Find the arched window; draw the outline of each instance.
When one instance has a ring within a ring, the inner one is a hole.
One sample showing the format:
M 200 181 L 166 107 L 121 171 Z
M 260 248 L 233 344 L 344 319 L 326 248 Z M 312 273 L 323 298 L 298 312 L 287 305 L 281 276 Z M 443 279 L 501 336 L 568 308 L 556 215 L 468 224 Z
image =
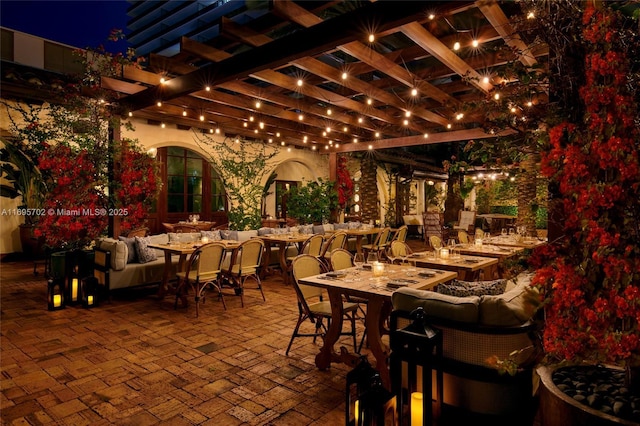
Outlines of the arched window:
M 213 220 L 220 223 L 226 222 L 226 198 L 223 184 L 219 176 L 207 160 L 197 153 L 188 149 L 177 147 L 168 147 L 157 150 L 163 165 L 165 180 L 159 200 L 158 213 L 160 221 L 184 220 L 191 214 L 198 214 L 202 220 Z

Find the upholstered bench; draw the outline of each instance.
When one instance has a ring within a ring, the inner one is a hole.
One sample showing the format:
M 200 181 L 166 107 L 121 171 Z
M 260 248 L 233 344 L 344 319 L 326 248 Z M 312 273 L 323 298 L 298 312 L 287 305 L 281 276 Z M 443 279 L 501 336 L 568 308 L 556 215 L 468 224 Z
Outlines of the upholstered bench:
M 502 416 L 522 414 L 522 409 L 530 409 L 532 402 L 532 385 L 533 365 L 539 353 L 535 322 L 532 318 L 537 295 L 530 285 L 532 274 L 521 274 L 516 279 L 507 281 L 505 290 L 502 294 L 458 296 L 408 288 L 399 289 L 392 296 L 394 314 L 406 320 L 399 322 L 398 329 L 408 325 L 409 313 L 419 307 L 423 308 L 429 324 L 441 330 L 443 337 L 443 361 L 441 367 L 444 373 L 444 404 L 477 413 Z M 492 359 L 504 360 L 511 358 L 521 367 L 516 375 L 501 374 L 490 364 Z

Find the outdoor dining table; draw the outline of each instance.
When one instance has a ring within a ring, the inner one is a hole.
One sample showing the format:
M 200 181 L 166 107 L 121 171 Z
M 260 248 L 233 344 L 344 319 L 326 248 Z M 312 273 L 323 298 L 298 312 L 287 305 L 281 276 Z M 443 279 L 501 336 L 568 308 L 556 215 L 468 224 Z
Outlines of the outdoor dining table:
M 470 281 L 474 280 L 478 272 L 483 271 L 486 277 L 493 277 L 494 270 L 491 267 L 498 265 L 498 258 L 465 255 L 461 255 L 455 258 L 452 254 L 447 252 L 447 258 L 436 255 L 432 252 L 417 252 L 408 257 L 407 260 L 413 263 L 417 266 L 423 267 L 438 268 L 453 271 L 457 273 L 459 279 Z
M 162 300 L 168 291 L 171 272 L 172 256 L 177 254 L 179 257 L 177 271 L 181 272 L 185 271 L 186 262 L 187 256 L 191 254 L 199 247 L 205 243 L 200 242 L 185 242 L 181 243 L 155 244 L 150 244 L 147 246 L 153 249 L 163 250 L 165 263 L 164 261 L 163 279 L 158 292 L 158 297 Z M 221 240 L 217 241 L 210 241 L 224 244 L 226 251 L 232 251 L 238 248 L 242 244 L 238 241 L 232 240 Z
M 384 274 L 375 278 L 372 269 L 350 268 L 308 277 L 298 280 L 302 284 L 326 289 L 329 296 L 332 313 L 331 323 L 325 336 L 323 345 L 315 358 L 315 364 L 321 371 L 329 368 L 332 362 L 340 362 L 355 366 L 360 358 L 357 354 L 351 354 L 345 347 L 341 347 L 339 354 L 333 349 L 340 335 L 343 324 L 343 296 L 360 297 L 368 300 L 365 325 L 369 347 L 375 358 L 377 369 L 384 385 L 390 390 L 390 377 L 387 365 L 390 348 L 382 341 L 383 326 L 391 311 L 391 295 L 399 287 L 408 287 L 427 290 L 432 289 L 438 284 L 452 280 L 456 277 L 456 272 L 419 268 L 409 265 L 400 265 L 384 264 Z
M 263 258 L 262 268 L 265 273 L 272 272 L 269 267 L 269 261 L 271 254 L 272 245 L 278 245 L 279 249 L 279 262 L 282 276 L 284 284 L 288 284 L 288 279 L 286 257 L 286 250 L 289 244 L 296 244 L 298 249 L 298 253 L 300 253 L 304 242 L 310 237 L 310 235 L 304 234 L 269 234 L 256 237 L 262 239 L 265 244 L 265 252 Z
M 492 237 L 483 239 L 483 244 L 487 244 L 499 246 L 510 247 L 517 247 L 525 249 L 531 249 L 536 247 L 547 243 L 545 240 L 534 237 L 524 237 L 517 235 L 514 234 L 510 235 L 504 235 L 492 236 Z
M 340 231 L 344 231 L 348 237 L 355 236 L 356 238 L 356 252 L 361 254 L 363 253 L 362 246 L 362 241 L 365 236 L 369 239 L 369 242 L 372 242 L 373 238 L 372 236 L 377 234 L 383 229 L 378 227 L 373 227 L 371 228 L 345 229 L 329 231 L 324 231 L 328 233 L 332 233 Z

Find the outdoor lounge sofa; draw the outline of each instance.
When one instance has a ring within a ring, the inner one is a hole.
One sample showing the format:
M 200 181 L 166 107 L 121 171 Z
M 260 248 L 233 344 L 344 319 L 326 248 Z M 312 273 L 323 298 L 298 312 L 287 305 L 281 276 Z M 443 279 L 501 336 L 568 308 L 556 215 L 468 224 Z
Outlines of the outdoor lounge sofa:
M 443 332 L 443 360 L 439 366 L 444 374 L 443 399 L 444 407 L 451 406 L 467 412 L 491 416 L 521 418 L 526 410 L 532 410 L 533 400 L 533 366 L 539 352 L 536 323 L 532 318 L 533 309 L 529 301 L 532 294 L 529 285 L 533 274 L 521 274 L 516 279 L 507 281 L 505 290 L 503 294 L 459 297 L 432 291 L 425 291 L 406 288 L 400 289 L 391 296 L 398 329 L 410 324 L 409 313 L 419 307 L 423 307 L 427 323 Z M 501 374 L 490 364 L 490 359 L 512 359 L 522 366 L 515 375 Z

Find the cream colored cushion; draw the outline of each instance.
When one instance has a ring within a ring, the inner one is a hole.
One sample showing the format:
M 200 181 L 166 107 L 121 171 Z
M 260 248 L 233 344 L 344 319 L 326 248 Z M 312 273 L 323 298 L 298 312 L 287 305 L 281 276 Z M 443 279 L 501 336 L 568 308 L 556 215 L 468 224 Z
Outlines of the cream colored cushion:
M 122 270 L 126 267 L 128 256 L 128 249 L 127 244 L 123 241 L 116 240 L 111 238 L 103 238 L 98 241 L 98 246 L 101 250 L 105 251 L 109 251 L 111 254 L 111 269 L 118 271 Z
M 401 288 L 392 294 L 392 300 L 393 308 L 398 310 L 411 311 L 419 307 L 423 308 L 426 315 L 460 322 L 471 323 L 477 323 L 479 314 L 480 297 L 476 296 L 462 297 L 451 296 L 430 291 L 407 288 Z
M 535 304 L 536 292 L 530 286 L 532 274 L 522 274 L 515 279 L 515 285 L 511 289 L 500 295 L 483 296 L 480 305 L 480 323 L 484 325 L 493 326 L 514 326 L 523 324 L 530 319 L 535 309 Z

